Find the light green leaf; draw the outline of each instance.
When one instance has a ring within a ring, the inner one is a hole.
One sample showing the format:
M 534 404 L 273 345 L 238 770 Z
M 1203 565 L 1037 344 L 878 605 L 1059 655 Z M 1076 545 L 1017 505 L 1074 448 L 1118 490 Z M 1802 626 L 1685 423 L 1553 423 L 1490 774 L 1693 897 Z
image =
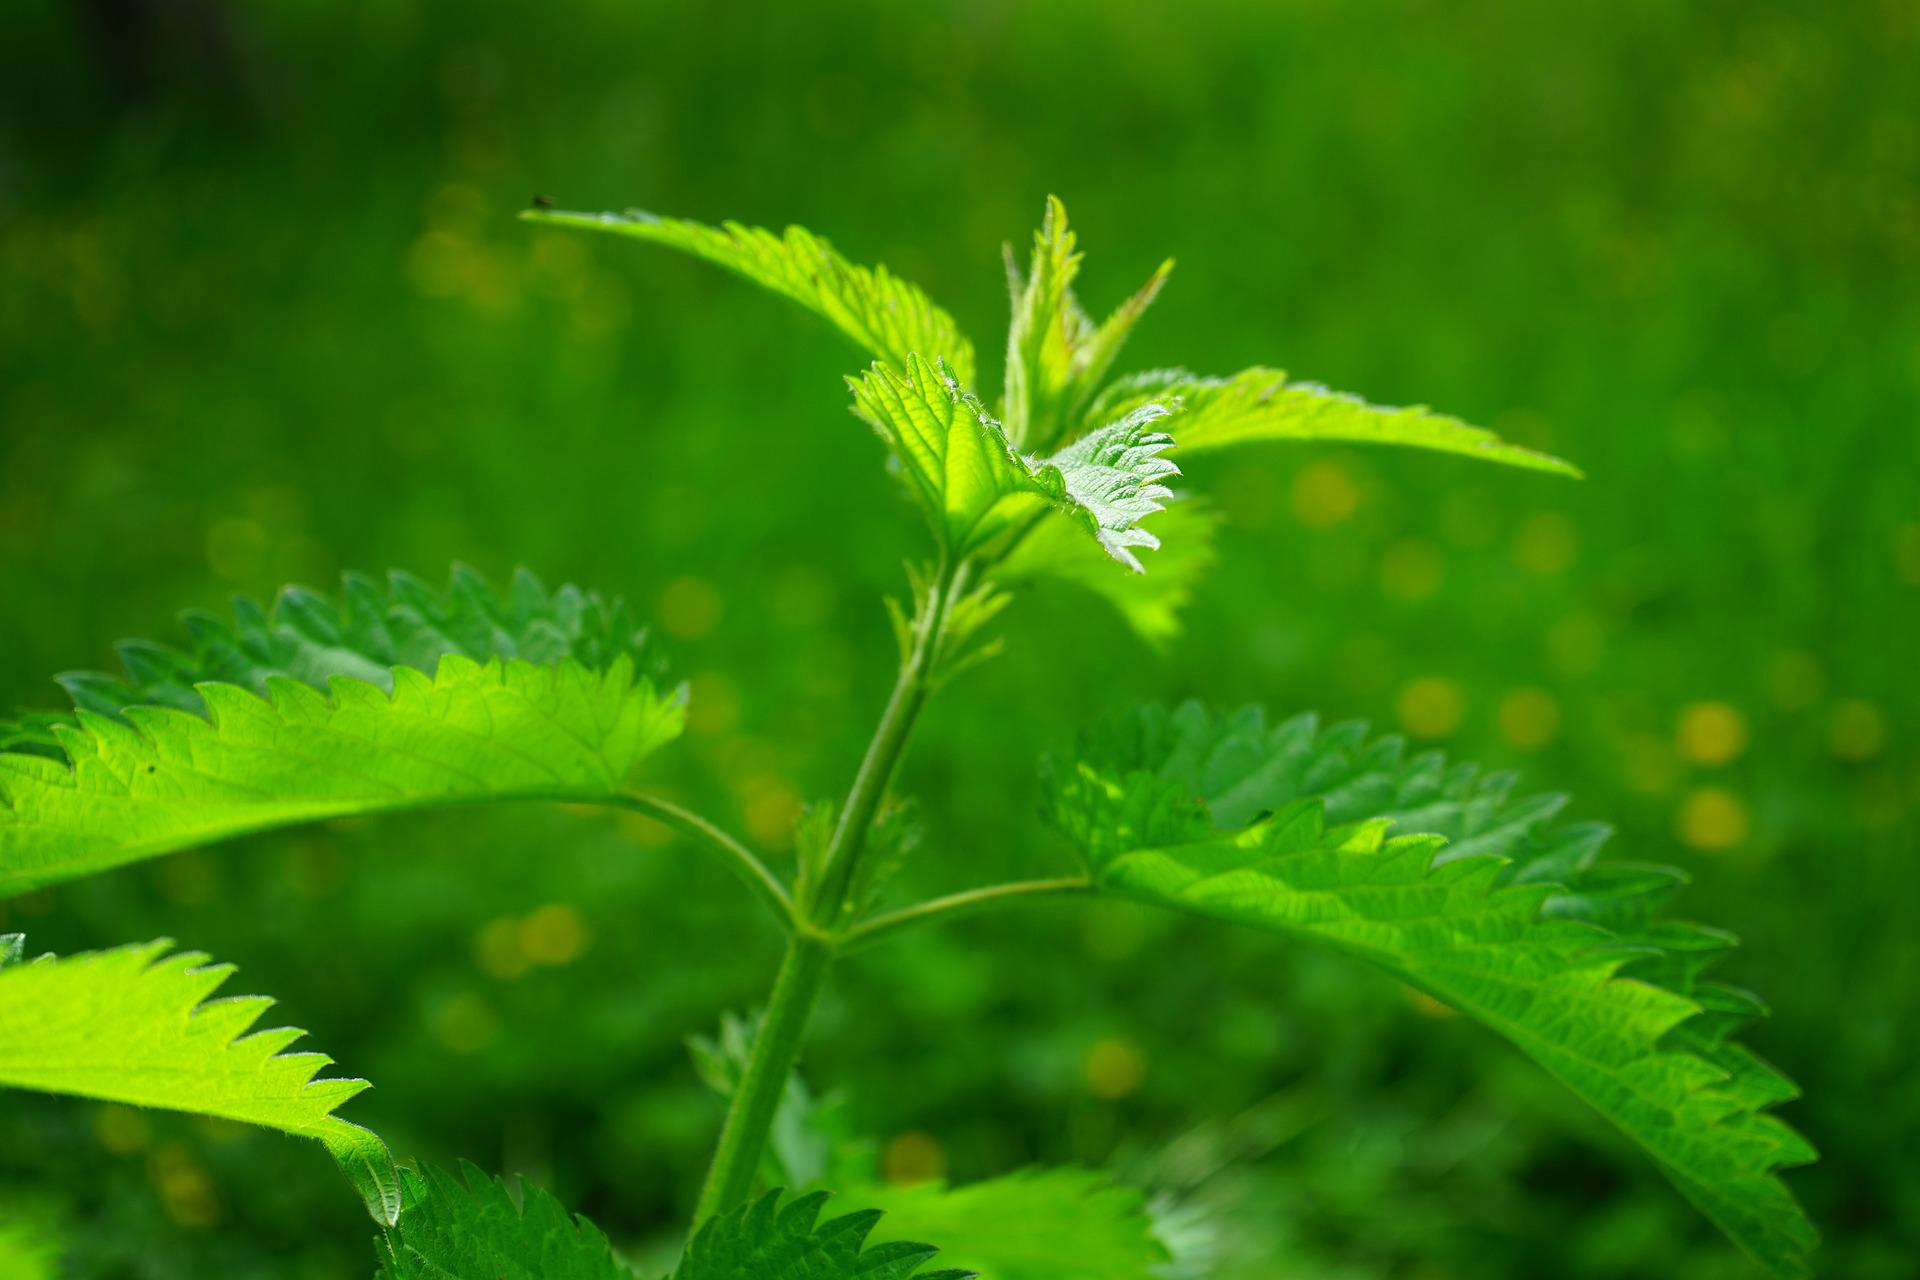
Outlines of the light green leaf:
M 640 762 L 680 732 L 684 712 L 679 696 L 659 692 L 624 654 L 600 672 L 569 659 L 555 666 L 447 655 L 432 678 L 405 666 L 392 669 L 392 694 L 363 680 L 335 677 L 324 694 L 291 678 L 269 677 L 265 699 L 231 684 L 199 684 L 210 719 L 169 707 L 129 707 L 122 722 L 82 711 L 78 727 L 57 726 L 57 742 L 73 763 L 30 754 L 0 753 L 0 895 L 11 894 L 231 836 L 325 819 L 475 802 L 537 799 L 591 803 L 617 800 Z
M 316 1139 L 326 1146 L 361 1191 L 376 1219 L 390 1222 L 399 1205 L 392 1159 L 379 1137 L 332 1114 L 339 1106 L 368 1087 L 364 1080 L 313 1078 L 333 1060 L 318 1052 L 283 1053 L 303 1032 L 289 1028 L 249 1031 L 274 1001 L 258 996 L 209 999 L 233 971 L 233 966 L 210 964 L 201 952 L 171 952 L 172 942 L 162 940 L 113 950 L 6 964 L 0 971 L 0 1085 L 217 1117 Z
M 1169 403 L 1176 408 L 1171 427 L 1184 454 L 1267 440 L 1317 440 L 1408 446 L 1461 455 L 1518 467 L 1576 477 L 1580 470 L 1555 457 L 1503 442 L 1493 433 L 1421 407 L 1383 407 L 1312 383 L 1292 382 L 1279 370 L 1256 367 L 1226 378 L 1200 378 L 1181 370 L 1154 371 L 1122 379 L 1107 389 L 1094 406 L 1093 418 L 1111 417 L 1148 402 Z
M 781 1207 L 781 1192 L 776 1191 L 712 1219 L 698 1231 L 671 1280 L 967 1280 L 971 1273 L 951 1270 L 927 1273 L 920 1270 L 939 1250 L 920 1243 L 896 1242 L 867 1247 L 867 1239 L 882 1215 L 879 1210 L 865 1210 L 819 1222 L 818 1217 L 829 1196 L 823 1191 L 796 1197 Z
M 1170 1256 L 1156 1236 L 1141 1193 L 1118 1185 L 1104 1173 L 1081 1169 L 1033 1169 L 956 1188 L 931 1183 L 912 1188 L 876 1187 L 860 1192 L 857 1198 L 887 1212 L 875 1233 L 876 1239 L 922 1238 L 940 1240 L 943 1257 L 993 1280 L 1153 1280 Z
M 1028 460 L 1013 449 L 1001 425 L 943 367 L 911 357 L 904 377 L 877 363 L 860 379 L 849 379 L 857 412 L 886 441 L 898 462 L 900 474 L 946 550 L 955 557 L 976 553 L 1040 521 L 1052 507 L 1066 512 L 1116 559 L 1138 571 L 1140 564 L 1128 548 L 1158 545 L 1153 536 L 1138 527 L 1138 520 L 1160 509 L 1169 492 L 1160 481 L 1177 469 L 1161 455 L 1173 440 L 1150 427 L 1167 414 L 1162 406 L 1148 404 L 1046 460 Z
M 997 510 L 1003 500 L 1018 495 L 1049 497 L 1029 467 L 1010 445 L 1002 428 L 941 362 L 910 355 L 901 374 L 879 362 L 848 384 L 854 395 L 856 413 L 882 437 L 898 461 L 900 475 L 943 544 L 955 557 L 967 554 L 1005 528 L 1008 516 Z
M 1085 313 L 1072 289 L 1082 258 L 1061 201 L 1049 195 L 1034 241 L 1029 271 L 1023 278 L 1009 246 L 1005 256 L 1012 302 L 1004 396 L 1008 436 L 1021 447 L 1048 450 L 1082 422 L 1085 410 L 1138 320 L 1157 295 L 1174 265 L 1165 261 L 1147 283 L 1097 327 Z
M 522 215 L 526 220 L 630 236 L 694 254 L 786 297 L 827 320 L 860 347 L 897 370 L 904 369 L 908 356 L 944 357 L 963 384 L 974 379 L 974 348 L 949 315 L 915 286 L 891 274 L 884 266 L 869 268 L 850 263 L 825 240 L 799 227 L 789 227 L 784 235 L 730 221 L 716 227 L 641 211 L 593 214 L 533 210 Z
M 517 1179 L 517 1203 L 514 1188 L 463 1161 L 461 1178 L 435 1167 L 405 1171 L 406 1205 L 395 1226 L 377 1244 L 380 1266 L 377 1280 L 632 1280 L 633 1271 L 615 1255 L 604 1235 L 583 1217 L 571 1216 L 549 1192 Z
M 1010 584 L 1026 581 L 1049 580 L 1075 584 L 1109 601 L 1142 639 L 1156 648 L 1165 648 L 1180 631 L 1179 615 L 1191 598 L 1196 585 L 1215 562 L 1214 540 L 1219 524 L 1218 512 L 1195 498 L 1173 502 L 1154 519 L 1153 532 L 1163 545 L 1147 560 L 1144 573 L 1129 573 L 1088 543 L 1078 522 L 1064 513 L 1048 514 L 993 568 L 996 579 Z
M 1406 758 L 1397 739 L 1367 740 L 1360 725 L 1323 730 L 1309 717 L 1268 729 L 1257 710 L 1219 717 L 1191 704 L 1175 712 L 1154 709 L 1114 722 L 1087 738 L 1075 758 L 1050 766 L 1049 804 L 1052 820 L 1080 846 L 1101 888 L 1115 894 L 1249 925 L 1354 955 L 1500 1032 L 1647 1150 L 1694 1204 L 1776 1275 L 1802 1275 L 1817 1235 L 1776 1171 L 1815 1158 L 1806 1141 L 1766 1111 L 1797 1094 L 1793 1086 L 1730 1037 L 1762 1008 L 1753 996 L 1703 979 L 1708 964 L 1733 943 L 1729 936 L 1659 916 L 1679 877 L 1665 869 L 1595 861 L 1605 829 L 1555 823 L 1559 797 L 1510 798 L 1511 778 L 1448 765 L 1437 754 Z

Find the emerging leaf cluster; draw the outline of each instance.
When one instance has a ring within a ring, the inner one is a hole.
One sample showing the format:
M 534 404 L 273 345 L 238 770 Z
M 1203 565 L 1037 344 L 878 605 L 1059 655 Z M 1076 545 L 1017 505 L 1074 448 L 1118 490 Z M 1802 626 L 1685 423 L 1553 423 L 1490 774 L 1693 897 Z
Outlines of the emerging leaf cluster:
M 1164 370 L 1113 379 L 1115 359 L 1172 272 L 1169 260 L 1102 321 L 1090 317 L 1074 291 L 1083 257 L 1061 201 L 1049 198 L 1024 272 L 1010 246 L 1005 254 L 1011 305 L 1002 393 L 991 408 L 975 383 L 974 348 L 946 311 L 884 268 L 855 267 L 818 237 L 798 227 L 780 235 L 730 222 L 717 228 L 648 213 L 588 214 L 529 211 L 528 219 L 634 237 L 690 252 L 751 279 L 821 315 L 875 361 L 850 383 L 856 413 L 884 440 L 897 475 L 928 522 L 944 561 L 973 560 L 986 578 L 1006 583 L 1062 580 L 1104 596 L 1145 640 L 1162 644 L 1175 632 L 1178 612 L 1211 562 L 1213 513 L 1178 496 L 1168 485 L 1180 472 L 1173 456 L 1268 440 L 1332 440 L 1422 447 L 1541 471 L 1578 474 L 1565 462 L 1497 440 L 1491 433 L 1421 408 L 1382 408 L 1261 367 L 1222 379 Z M 1144 563 L 1140 550 L 1161 552 Z

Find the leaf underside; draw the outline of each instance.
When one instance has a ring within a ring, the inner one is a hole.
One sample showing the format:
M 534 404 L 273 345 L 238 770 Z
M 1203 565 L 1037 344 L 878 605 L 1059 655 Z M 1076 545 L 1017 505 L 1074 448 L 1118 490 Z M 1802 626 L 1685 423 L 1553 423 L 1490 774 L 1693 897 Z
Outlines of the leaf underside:
M 1734 943 L 1728 935 L 1660 915 L 1681 877 L 1666 868 L 1596 861 L 1606 829 L 1556 821 L 1562 797 L 1511 795 L 1512 778 L 1447 763 L 1437 754 L 1406 756 L 1398 739 L 1368 739 L 1360 724 L 1323 729 L 1309 716 L 1269 728 L 1257 709 L 1224 716 L 1192 706 L 1141 711 L 1090 734 L 1073 760 L 1050 764 L 1050 817 L 1079 846 L 1102 888 L 1115 894 L 1249 925 L 1355 955 L 1500 1032 L 1647 1150 L 1682 1191 L 1727 1234 L 1777 1275 L 1803 1275 L 1817 1235 L 1776 1171 L 1815 1158 L 1810 1145 L 1767 1110 L 1797 1095 L 1790 1083 L 1731 1037 L 1764 1009 L 1752 995 L 1705 979 L 1706 969 Z
M 283 597 L 270 622 L 241 624 L 230 634 L 204 627 L 194 654 L 175 654 L 162 677 L 142 658 L 130 659 L 124 695 L 159 702 L 98 711 L 101 682 L 86 682 L 83 705 L 71 720 L 48 719 L 45 744 L 0 754 L 0 896 L 250 832 L 332 818 L 486 801 L 541 799 L 593 802 L 618 798 L 638 764 L 681 731 L 683 701 L 637 673 L 632 647 L 589 618 L 615 615 L 576 593 L 562 592 L 564 627 L 539 610 L 494 616 L 476 605 L 432 615 L 412 605 L 334 611 L 309 593 Z M 187 683 L 206 668 L 233 673 L 261 690 L 223 682 Z M 377 667 L 392 656 L 433 664 L 432 677 L 411 666 Z M 463 655 L 488 650 L 534 653 L 547 661 Z M 606 659 L 595 670 L 571 653 Z M 158 646 L 122 646 L 146 656 Z
M 1109 1175 L 1084 1168 L 1032 1169 L 951 1189 L 934 1182 L 910 1188 L 876 1187 L 857 1193 L 860 1201 L 887 1212 L 875 1232 L 876 1239 L 922 1238 L 941 1241 L 942 1258 L 996 1280 L 1154 1280 L 1170 1256 L 1155 1235 L 1142 1193 L 1116 1184 Z
M 530 221 L 575 227 L 637 238 L 689 253 L 736 273 L 813 311 L 874 357 L 900 370 L 910 355 L 943 356 L 963 384 L 974 379 L 974 349 L 951 317 L 917 288 L 880 266 L 869 268 L 850 263 L 825 240 L 795 225 L 782 234 L 729 221 L 717 227 L 632 209 L 624 214 L 528 211 L 523 217 Z
M 213 1116 L 319 1140 L 345 1168 L 377 1217 L 389 1220 L 398 1207 L 392 1159 L 380 1138 L 332 1113 L 368 1086 L 364 1079 L 314 1079 L 333 1060 L 314 1052 L 284 1052 L 305 1033 L 291 1028 L 251 1030 L 274 1002 L 263 996 L 211 998 L 235 968 L 210 962 L 203 953 L 173 951 L 171 941 L 161 940 L 112 950 L 8 963 L 0 970 L 0 1086 Z
M 377 1280 L 632 1280 L 633 1273 L 615 1254 L 604 1235 L 587 1219 L 571 1215 L 549 1192 L 518 1179 L 517 1189 L 463 1161 L 460 1177 L 436 1167 L 405 1171 L 406 1204 L 396 1223 L 377 1244 L 380 1266 Z
M 743 1206 L 716 1216 L 698 1231 L 671 1280 L 968 1280 L 972 1273 L 949 1269 L 929 1273 L 921 1270 L 939 1251 L 928 1245 L 902 1241 L 867 1246 L 868 1238 L 883 1215 L 879 1210 L 863 1210 L 820 1222 L 819 1216 L 830 1195 L 820 1191 L 795 1197 L 782 1206 L 781 1191 L 773 1191 Z

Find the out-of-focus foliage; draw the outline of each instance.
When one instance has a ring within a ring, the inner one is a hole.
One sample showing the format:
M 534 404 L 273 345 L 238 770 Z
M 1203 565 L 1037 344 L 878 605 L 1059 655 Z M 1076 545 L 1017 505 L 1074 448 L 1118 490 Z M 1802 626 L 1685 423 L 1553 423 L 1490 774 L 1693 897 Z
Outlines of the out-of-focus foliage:
M 1824 1271 L 1893 1280 L 1920 1249 L 1919 1095 L 1906 1086 L 1920 961 L 1920 699 L 1907 638 L 1920 633 L 1920 481 L 1909 464 L 1920 379 L 1920 103 L 1912 6 L 1304 4 L 643 6 L 408 3 L 228 5 L 229 41 L 169 25 L 136 50 L 51 0 L 9 11 L 0 72 L 0 705 L 49 705 L 45 673 L 108 664 L 103 638 L 140 634 L 181 606 L 396 563 L 433 575 L 452 559 L 598 584 L 632 598 L 694 687 L 685 754 L 659 763 L 687 798 L 779 846 L 805 797 L 842 789 L 891 675 L 893 641 L 878 602 L 920 530 L 845 414 L 848 344 L 702 264 L 512 220 L 529 197 L 822 228 L 853 262 L 888 262 L 984 335 L 1005 315 L 993 247 L 1022 240 L 1050 190 L 1097 253 L 1086 309 L 1103 316 L 1171 251 L 1182 266 L 1128 340 L 1127 365 L 1274 366 L 1387 403 L 1428 402 L 1582 465 L 1582 486 L 1423 455 L 1303 443 L 1194 460 L 1185 486 L 1222 515 L 1220 555 L 1163 654 L 1117 648 L 1111 618 L 1061 591 L 1004 616 L 1010 649 L 935 707 L 901 784 L 921 797 L 928 837 L 899 879 L 925 892 L 1071 867 L 1069 852 L 1037 833 L 1031 758 L 1123 699 L 1200 697 L 1368 718 L 1581 797 L 1632 854 L 1686 867 L 1689 912 L 1739 931 L 1747 946 L 1721 971 L 1774 1003 L 1750 1041 L 1808 1090 L 1787 1115 L 1825 1154 L 1789 1180 L 1825 1230 Z M 1119 906 L 1060 903 L 899 940 L 835 976 L 805 1066 L 898 1181 L 975 1181 L 1035 1162 L 1118 1162 L 1215 1243 L 1218 1278 L 1749 1276 L 1752 1271 L 1639 1160 L 1510 1054 L 1432 1006 L 1302 953 Z M 777 952 L 745 894 L 646 822 L 527 811 L 318 829 L 165 860 L 8 903 L 1 923 L 60 953 L 169 934 L 235 960 L 376 1089 L 353 1112 L 404 1150 L 532 1174 L 628 1248 L 678 1231 L 720 1113 L 680 1042 L 761 998 Z M 28 1206 L 77 1277 L 363 1277 L 365 1213 L 303 1146 L 167 1114 L 0 1097 L 0 1204 Z M 1181 503 L 1153 519 L 1166 564 Z

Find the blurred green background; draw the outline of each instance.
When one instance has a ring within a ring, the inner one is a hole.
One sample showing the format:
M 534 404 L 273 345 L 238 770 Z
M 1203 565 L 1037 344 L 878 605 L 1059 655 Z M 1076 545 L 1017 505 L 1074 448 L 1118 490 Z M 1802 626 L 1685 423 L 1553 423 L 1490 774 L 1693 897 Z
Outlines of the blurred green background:
M 1182 263 L 1126 360 L 1223 372 L 1261 361 L 1387 402 L 1426 401 L 1582 463 L 1584 485 L 1426 456 L 1279 447 L 1193 466 L 1187 481 L 1229 513 L 1220 565 L 1164 656 L 1067 592 L 1024 600 L 1006 626 L 1012 650 L 933 711 L 905 777 L 932 831 L 902 890 L 934 891 L 1066 866 L 1035 820 L 1034 758 L 1112 706 L 1187 695 L 1366 719 L 1576 795 L 1573 813 L 1617 823 L 1620 856 L 1677 861 L 1697 878 L 1681 910 L 1746 937 L 1726 972 L 1776 1007 L 1750 1040 L 1808 1091 L 1786 1114 L 1826 1155 L 1791 1179 L 1827 1232 L 1827 1274 L 1906 1278 L 1920 1253 L 1914 1017 L 1920 1013 L 1920 476 L 1920 12 L 1911 3 L 1335 3 L 517 4 L 501 0 L 142 5 L 14 0 L 0 26 L 0 704 L 52 704 L 52 672 L 108 664 L 116 637 L 178 638 L 176 610 L 397 565 L 438 579 L 452 559 L 625 593 L 695 692 L 693 733 L 666 768 L 681 794 L 778 847 L 800 802 L 844 787 L 891 676 L 892 642 L 878 601 L 921 536 L 838 381 L 860 361 L 819 325 L 711 268 L 642 246 L 532 230 L 511 217 L 531 197 L 813 228 L 925 285 L 993 354 L 1005 330 L 1000 241 L 1023 242 L 1048 191 L 1064 197 L 1089 253 L 1082 296 L 1104 310 L 1170 252 Z M 844 966 L 805 1059 L 898 1176 L 982 1177 L 1032 1161 L 1110 1162 L 1215 1221 L 1225 1277 L 1743 1277 L 1752 1272 L 1638 1157 L 1503 1046 L 1342 965 L 1179 920 L 1058 905 L 943 929 Z M 652 829 L 579 813 L 429 817 L 248 840 L 0 905 L 0 926 L 60 952 L 167 935 L 218 954 L 374 1091 L 347 1110 L 408 1153 L 528 1172 L 635 1247 L 671 1237 L 719 1121 L 680 1044 L 764 992 L 775 940 L 725 874 Z M 370 1226 L 317 1147 L 155 1115 L 12 1095 L 0 1100 L 0 1198 L 63 1240 L 71 1277 L 347 1277 L 368 1272 Z

